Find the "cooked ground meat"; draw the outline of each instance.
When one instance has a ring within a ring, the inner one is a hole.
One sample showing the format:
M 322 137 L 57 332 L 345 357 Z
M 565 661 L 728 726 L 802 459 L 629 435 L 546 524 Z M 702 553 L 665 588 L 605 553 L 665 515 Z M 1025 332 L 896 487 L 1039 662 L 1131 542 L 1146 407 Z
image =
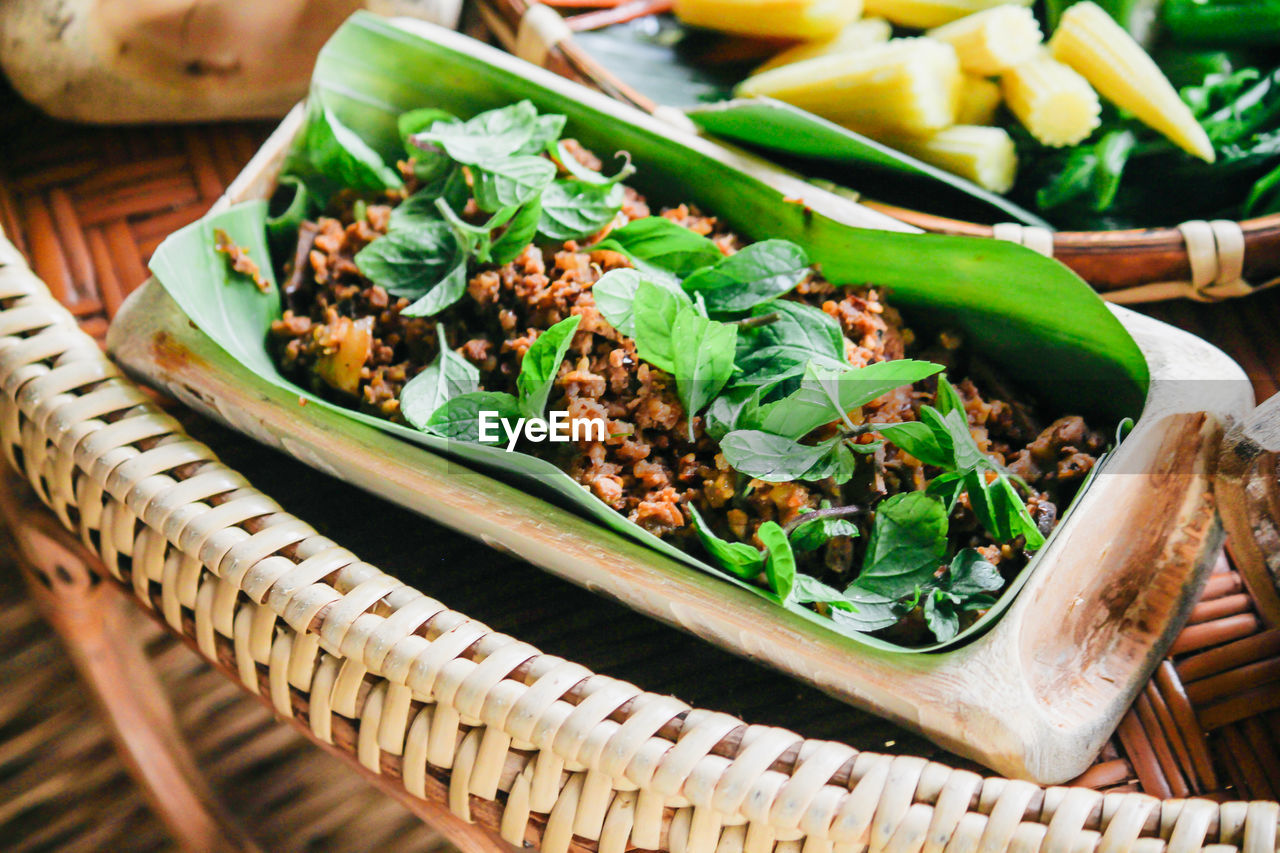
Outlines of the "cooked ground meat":
M 625 256 L 611 251 L 586 251 L 574 240 L 555 247 L 529 245 L 512 263 L 475 268 L 464 298 L 432 319 L 403 317 L 410 300 L 392 297 L 362 276 L 353 261 L 355 253 L 387 230 L 390 204 L 366 204 L 358 221 L 349 202 L 340 198 L 333 216 L 305 225 L 285 283 L 285 315 L 272 326 L 272 346 L 283 372 L 300 383 L 375 415 L 401 421 L 398 399 L 402 386 L 437 357 L 437 323 L 441 324 L 449 346 L 478 368 L 485 390 L 514 392 L 522 356 L 542 330 L 574 314 L 582 318 L 555 384 L 549 406 L 574 418 L 603 418 L 609 423 L 606 440 L 539 444 L 521 448 L 547 457 L 616 511 L 655 534 L 696 549 L 685 506 L 694 504 L 726 537 L 756 542 L 755 530 L 768 519 L 786 526 L 822 502 L 870 507 L 888 494 L 924 488 L 934 471 L 889 444 L 877 449 L 849 483 L 767 483 L 750 480 L 731 469 L 696 416 L 692 441 L 672 377 L 638 358 L 634 341 L 615 330 L 596 309 L 591 286 L 608 270 L 631 265 Z M 957 383 L 977 443 L 1035 489 L 1027 508 L 1046 531 L 1056 522 L 1058 502 L 1067 499 L 1095 462 L 1105 440 L 1077 417 L 1061 418 L 1042 430 L 1029 406 L 1012 399 L 992 399 L 970 379 Z M 877 288 L 833 285 L 817 272 L 787 297 L 816 306 L 837 320 L 846 337 L 846 359 L 855 366 L 902 357 L 918 342 Z M 849 582 L 865 538 L 837 537 L 816 553 L 798 554 L 801 570 L 836 584 Z M 1021 549 L 992 544 L 963 500 L 950 528 L 963 544 L 975 546 L 1009 578 L 1026 563 Z M 898 389 L 862 408 L 866 422 L 913 421 L 921 405 L 934 403 L 933 382 Z M 661 215 L 713 240 L 728 255 L 742 244 L 715 219 L 686 204 L 661 211 Z M 962 364 L 960 339 L 944 334 L 920 355 L 948 366 L 955 377 Z M 615 225 L 650 215 L 646 201 L 631 190 Z M 600 166 L 589 153 L 574 144 L 567 149 L 587 166 Z

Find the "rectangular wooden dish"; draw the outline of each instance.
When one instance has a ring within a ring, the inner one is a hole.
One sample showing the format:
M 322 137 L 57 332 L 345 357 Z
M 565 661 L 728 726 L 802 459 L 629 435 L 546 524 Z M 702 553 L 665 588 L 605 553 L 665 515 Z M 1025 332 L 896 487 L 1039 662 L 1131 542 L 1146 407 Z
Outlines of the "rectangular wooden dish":
M 1057 784 L 1087 768 L 1182 625 L 1223 542 L 1210 481 L 1225 425 L 1252 408 L 1252 393 L 1240 368 L 1215 348 L 1188 334 L 1124 309 L 1112 309 L 1145 355 L 1151 379 L 1141 417 L 1127 440 L 1042 550 L 1009 608 L 987 632 L 959 647 L 932 654 L 909 654 L 867 647 L 490 476 L 317 406 L 300 406 L 298 395 L 254 375 L 192 323 L 154 279 L 136 292 L 121 310 L 108 337 L 112 353 L 130 372 L 202 412 L 318 468 L 744 656 L 769 664 L 861 707 L 880 713 L 1004 774 Z M 661 180 L 678 182 L 691 161 L 746 173 L 786 211 L 803 201 L 806 223 L 818 216 L 833 228 L 877 226 L 879 218 L 856 204 L 804 184 L 793 176 L 700 138 L 454 33 L 419 24 L 392 25 L 359 16 L 344 27 L 404 39 L 447 73 L 443 83 L 454 98 L 475 98 L 477 110 L 524 97 L 569 115 L 570 123 L 605 122 L 598 135 L 652 148 L 636 162 Z M 286 150 L 303 122 L 295 109 L 235 182 L 218 206 L 270 196 Z M 981 274 L 992 255 L 1025 249 L 975 240 L 974 274 Z M 691 196 L 714 212 L 732 209 L 714 190 Z M 414 106 L 433 105 L 433 88 L 424 84 Z M 494 73 L 460 73 L 480 64 Z

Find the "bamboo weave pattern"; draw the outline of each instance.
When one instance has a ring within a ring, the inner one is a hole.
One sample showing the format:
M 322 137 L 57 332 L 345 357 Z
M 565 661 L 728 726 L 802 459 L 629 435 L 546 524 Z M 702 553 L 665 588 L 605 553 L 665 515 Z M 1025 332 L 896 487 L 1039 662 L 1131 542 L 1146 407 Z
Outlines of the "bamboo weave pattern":
M 0 431 L 5 455 L 67 527 L 76 531 L 119 581 L 129 584 L 177 630 L 193 633 L 204 655 L 234 662 L 246 689 L 267 694 L 280 713 L 305 719 L 318 739 L 347 746 L 368 769 L 399 778 L 410 794 L 444 800 L 456 815 L 491 826 L 513 843 L 532 842 L 553 853 L 576 847 L 620 852 L 631 847 L 700 853 L 896 850 L 1188 851 L 1225 845 L 1254 853 L 1276 850 L 1279 804 L 1156 799 L 1139 793 L 1104 794 L 1085 788 L 1050 788 L 974 774 L 915 757 L 879 755 L 700 710 L 551 656 L 448 609 L 356 557 L 292 516 L 225 466 L 122 377 L 7 243 L 0 260 Z

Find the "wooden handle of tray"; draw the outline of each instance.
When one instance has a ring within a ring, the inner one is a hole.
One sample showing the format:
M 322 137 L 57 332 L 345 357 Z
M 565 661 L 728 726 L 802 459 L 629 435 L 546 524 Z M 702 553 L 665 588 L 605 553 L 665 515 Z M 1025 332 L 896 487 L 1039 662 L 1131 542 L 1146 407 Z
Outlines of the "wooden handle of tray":
M 1254 597 L 1261 615 L 1272 625 L 1280 625 L 1280 393 L 1257 407 L 1248 417 L 1232 426 L 1224 440 L 1216 483 L 1220 511 L 1230 536 L 1229 545 L 1238 568 Z

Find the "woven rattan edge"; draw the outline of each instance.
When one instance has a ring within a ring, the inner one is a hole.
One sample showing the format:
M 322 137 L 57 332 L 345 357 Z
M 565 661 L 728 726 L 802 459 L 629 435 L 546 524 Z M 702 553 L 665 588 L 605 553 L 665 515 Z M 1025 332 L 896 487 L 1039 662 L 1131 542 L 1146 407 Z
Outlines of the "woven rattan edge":
M 546 850 L 647 848 L 677 851 L 919 849 L 1151 849 L 1153 843 L 1183 852 L 1215 843 L 1268 852 L 1277 848 L 1276 803 L 1220 804 L 1037 786 L 977 775 L 913 757 L 878 755 L 695 709 L 547 655 L 450 610 L 365 563 L 287 513 L 222 464 L 120 375 L 7 244 L 0 251 L 0 442 L 7 458 L 58 516 L 102 561 L 106 571 L 209 657 L 233 668 L 247 690 L 267 696 L 280 714 L 304 722 L 313 737 L 337 747 L 371 772 L 396 777 L 410 795 L 444 802 L 463 820 L 477 820 L 513 843 L 532 842 Z

